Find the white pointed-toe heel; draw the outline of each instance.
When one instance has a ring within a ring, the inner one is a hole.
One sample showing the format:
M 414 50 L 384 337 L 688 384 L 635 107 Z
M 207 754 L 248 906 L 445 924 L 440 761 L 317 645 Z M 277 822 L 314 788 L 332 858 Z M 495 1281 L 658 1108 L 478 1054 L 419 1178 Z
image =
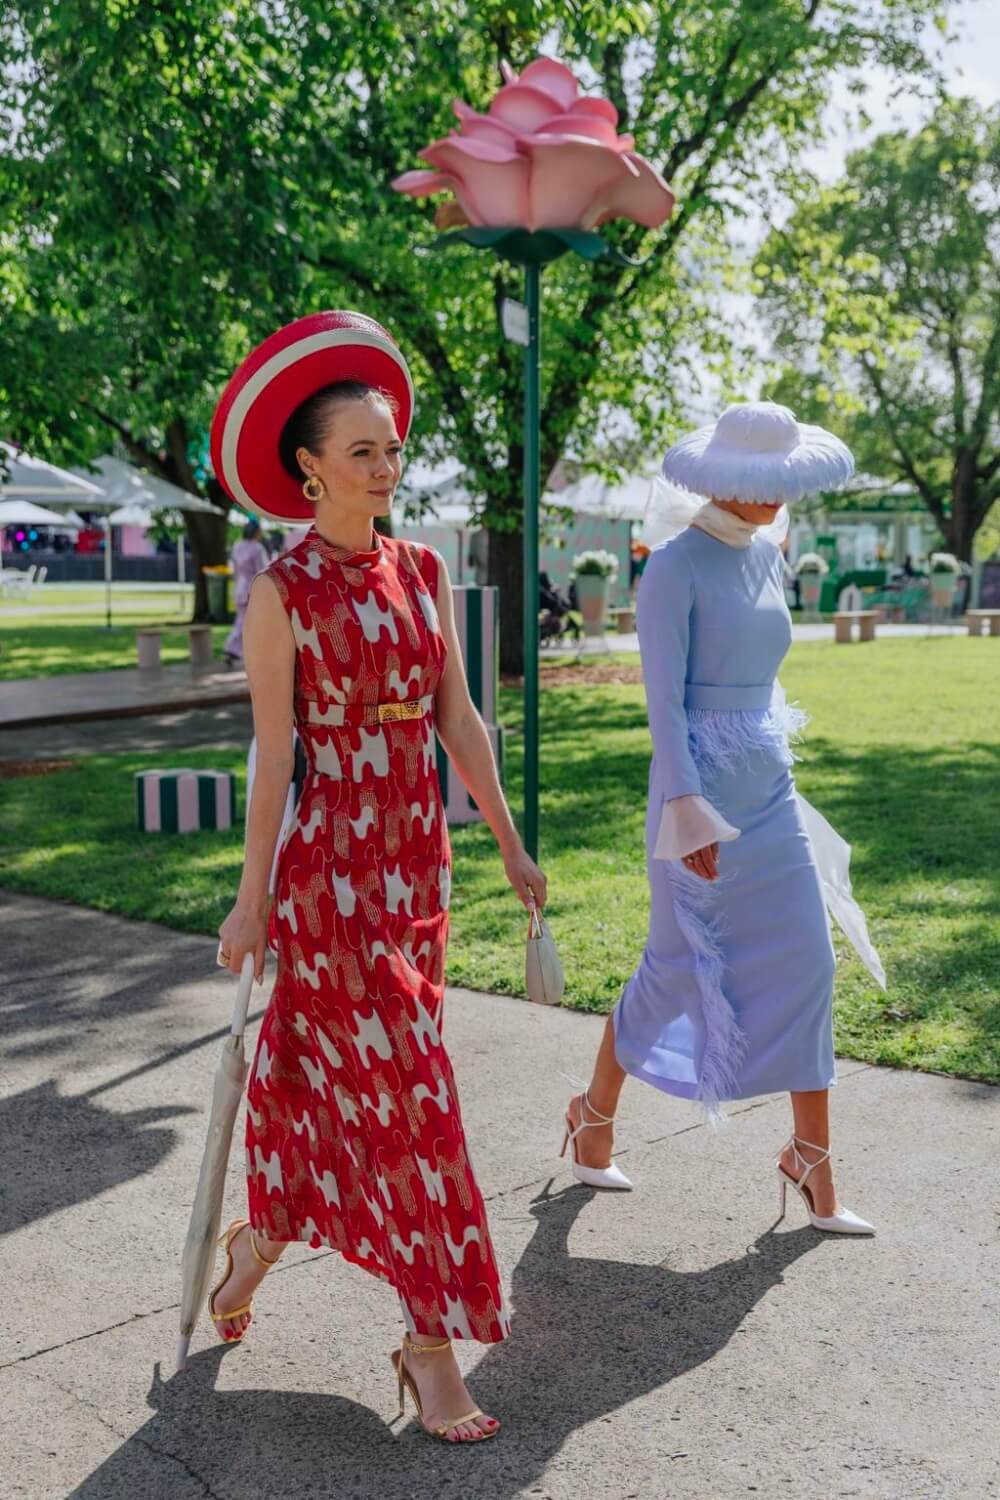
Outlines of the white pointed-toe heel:
M 584 1089 L 581 1098 L 581 1121 L 575 1128 L 568 1112 L 565 1121 L 565 1133 L 560 1155 L 564 1157 L 568 1145 L 570 1147 L 572 1175 L 581 1183 L 596 1188 L 623 1191 L 630 1191 L 634 1187 L 631 1181 L 614 1162 L 605 1168 L 593 1168 L 585 1166 L 577 1160 L 576 1139 L 584 1129 L 600 1125 L 613 1123 L 614 1117 L 606 1117 L 596 1110 L 590 1102 L 588 1090 Z M 584 1108 L 597 1118 L 589 1120 L 583 1118 Z
M 806 1181 L 814 1169 L 830 1157 L 830 1150 L 818 1147 L 793 1135 L 782 1150 L 790 1146 L 794 1154 L 796 1168 L 801 1170 L 798 1180 L 790 1175 L 781 1164 L 779 1155 L 777 1166 L 779 1189 L 779 1221 L 785 1217 L 787 1190 L 790 1185 L 798 1192 L 806 1207 L 811 1225 L 819 1230 L 832 1233 L 854 1235 L 874 1235 L 875 1227 L 846 1208 L 831 1217 L 815 1214 L 812 1197 Z M 799 1144 L 822 1153 L 816 1161 L 808 1162 L 798 1150 Z

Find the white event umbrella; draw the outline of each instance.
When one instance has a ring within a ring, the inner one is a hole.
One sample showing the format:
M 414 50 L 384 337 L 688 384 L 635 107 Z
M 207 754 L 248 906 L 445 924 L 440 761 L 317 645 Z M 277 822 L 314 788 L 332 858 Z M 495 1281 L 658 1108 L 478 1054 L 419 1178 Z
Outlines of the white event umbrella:
M 163 479 L 111 455 L 105 455 L 93 463 L 101 484 L 101 499 L 90 503 L 95 507 L 112 512 L 104 517 L 105 553 L 106 625 L 111 626 L 112 549 L 111 544 L 111 525 L 151 526 L 155 513 L 167 510 L 218 514 L 217 509 L 207 501 Z M 184 536 L 178 540 L 178 583 L 183 588 L 185 581 Z M 74 473 L 82 478 L 83 470 Z
M 61 514 L 33 502 L 21 499 L 0 500 L 0 527 L 15 525 L 39 525 L 64 529 L 79 530 L 83 524 L 78 518 Z
M 82 524 L 76 517 L 72 520 L 46 508 L 24 499 L 0 500 L 0 529 L 15 525 L 38 526 L 50 526 L 65 529 L 78 530 Z M 0 553 L 0 570 L 2 570 L 2 553 Z
M 6 500 L 21 499 L 43 504 L 66 502 L 78 505 L 92 497 L 99 499 L 103 493 L 99 483 L 83 476 L 71 473 L 45 461 L 37 459 L 5 442 L 0 442 L 0 497 Z

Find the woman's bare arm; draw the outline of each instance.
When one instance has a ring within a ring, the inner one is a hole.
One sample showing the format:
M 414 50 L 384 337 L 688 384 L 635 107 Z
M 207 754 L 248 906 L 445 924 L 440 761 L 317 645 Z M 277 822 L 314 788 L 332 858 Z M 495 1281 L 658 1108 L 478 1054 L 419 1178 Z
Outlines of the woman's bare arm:
M 244 655 L 252 697 L 256 755 L 256 767 L 248 821 L 243 872 L 235 905 L 220 929 L 221 948 L 229 954 L 229 969 L 238 975 L 245 952 L 254 951 L 256 979 L 262 979 L 266 936 L 268 881 L 295 761 L 292 748 L 295 647 L 289 622 L 275 585 L 266 575 L 259 575 L 253 583 L 244 626 Z
M 509 881 L 526 907 L 546 905 L 547 893 L 545 877 L 525 851 L 506 802 L 486 728 L 471 699 L 455 625 L 453 598 L 446 567 L 439 558 L 437 603 L 442 633 L 448 648 L 448 656 L 435 701 L 436 729 L 451 761 L 496 838 Z

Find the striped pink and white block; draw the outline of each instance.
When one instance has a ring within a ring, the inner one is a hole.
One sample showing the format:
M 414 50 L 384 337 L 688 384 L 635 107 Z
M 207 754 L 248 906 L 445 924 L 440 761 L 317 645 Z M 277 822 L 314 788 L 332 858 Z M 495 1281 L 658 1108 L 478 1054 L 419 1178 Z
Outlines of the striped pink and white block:
M 229 772 L 179 769 L 136 773 L 136 808 L 138 825 L 141 831 L 182 833 L 204 829 L 225 829 L 234 825 L 236 809 L 235 776 Z

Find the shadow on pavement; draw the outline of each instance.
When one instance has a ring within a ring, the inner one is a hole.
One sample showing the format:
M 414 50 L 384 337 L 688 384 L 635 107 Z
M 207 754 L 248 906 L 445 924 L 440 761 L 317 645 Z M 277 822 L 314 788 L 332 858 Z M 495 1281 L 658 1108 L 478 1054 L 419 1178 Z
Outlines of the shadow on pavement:
M 569 1255 L 568 1233 L 594 1192 L 575 1186 L 553 1196 L 547 1190 L 530 1206 L 536 1229 L 513 1275 L 514 1333 L 509 1343 L 489 1349 L 469 1379 L 475 1400 L 502 1417 L 506 1429 L 494 1443 L 445 1451 L 410 1423 L 391 1429 L 382 1415 L 336 1393 L 215 1389 L 222 1358 L 239 1355 L 219 1346 L 193 1356 L 185 1373 L 164 1383 L 157 1365 L 148 1398 L 155 1415 L 72 1493 L 68 1500 L 108 1500 L 142 1493 L 144 1500 L 165 1500 L 177 1492 L 178 1464 L 212 1497 L 337 1495 L 337 1500 L 408 1500 L 423 1494 L 512 1500 L 544 1475 L 553 1458 L 576 1430 L 656 1390 L 711 1358 L 729 1342 L 755 1305 L 782 1281 L 785 1268 L 823 1242 L 811 1229 L 762 1234 L 743 1255 L 699 1272 Z M 394 1391 L 387 1358 L 384 1417 L 392 1411 Z
M 158 1126 L 163 1121 L 196 1111 L 193 1106 L 150 1106 L 126 1112 L 105 1110 L 86 1095 L 62 1095 L 54 1081 L 50 1080 L 0 1101 L 0 1137 L 4 1144 L 4 1186 L 0 1201 L 0 1233 L 5 1233 L 98 1196 L 157 1167 L 176 1143 L 176 1131 Z

